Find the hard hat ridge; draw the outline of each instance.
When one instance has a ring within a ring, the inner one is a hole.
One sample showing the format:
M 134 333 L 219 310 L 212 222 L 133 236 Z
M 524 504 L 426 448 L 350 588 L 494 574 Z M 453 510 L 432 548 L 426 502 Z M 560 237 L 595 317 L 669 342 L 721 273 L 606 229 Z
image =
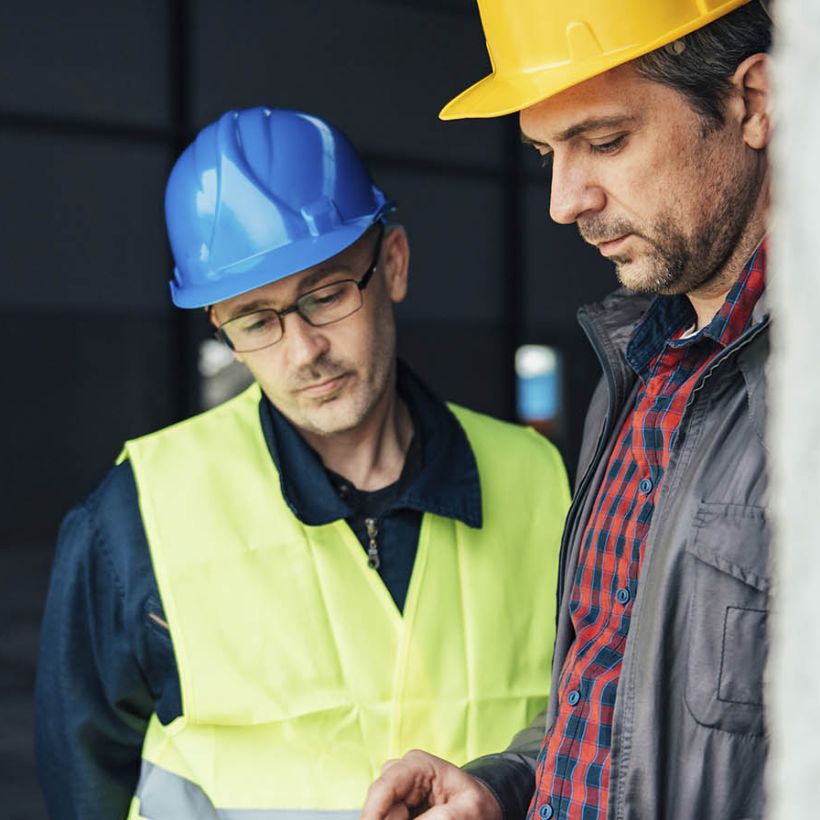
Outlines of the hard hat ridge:
M 317 117 L 291 110 L 262 108 L 228 112 L 200 132 L 193 144 L 184 151 L 171 172 L 166 190 L 166 225 L 176 264 L 171 289 L 174 303 L 181 307 L 198 307 L 212 304 L 296 273 L 334 256 L 359 238 L 370 225 L 382 218 L 394 207 L 375 185 L 352 145 L 337 129 Z
M 468 117 L 494 117 L 522 110 L 582 82 L 646 54 L 711 23 L 752 0 L 571 0 L 477 0 L 493 72 L 460 94 L 444 107 L 439 116 L 444 120 Z

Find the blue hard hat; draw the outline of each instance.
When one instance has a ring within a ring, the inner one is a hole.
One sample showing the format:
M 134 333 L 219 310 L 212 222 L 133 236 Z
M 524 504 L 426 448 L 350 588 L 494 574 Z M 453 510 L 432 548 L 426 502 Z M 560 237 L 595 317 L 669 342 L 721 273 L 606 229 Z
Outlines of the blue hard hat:
M 174 279 L 170 282 L 173 304 L 185 308 L 203 307 L 282 279 L 326 260 L 352 244 L 372 225 L 395 207 L 374 183 L 352 145 L 340 131 L 318 117 L 295 111 L 259 107 L 240 111 L 231 111 L 203 129 L 176 162 L 166 186 L 165 211 L 168 234 L 175 262 Z

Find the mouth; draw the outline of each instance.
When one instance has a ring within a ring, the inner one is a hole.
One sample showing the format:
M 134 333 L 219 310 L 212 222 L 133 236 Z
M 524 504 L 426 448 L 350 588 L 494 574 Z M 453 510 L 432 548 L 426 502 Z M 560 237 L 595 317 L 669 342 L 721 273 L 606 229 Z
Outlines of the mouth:
M 602 255 L 606 257 L 616 255 L 621 249 L 631 235 L 632 234 L 626 234 L 615 239 L 595 244 Z
M 342 374 L 333 378 L 312 384 L 300 389 L 298 392 L 305 396 L 312 398 L 326 397 L 340 390 L 344 383 L 348 379 L 348 374 Z

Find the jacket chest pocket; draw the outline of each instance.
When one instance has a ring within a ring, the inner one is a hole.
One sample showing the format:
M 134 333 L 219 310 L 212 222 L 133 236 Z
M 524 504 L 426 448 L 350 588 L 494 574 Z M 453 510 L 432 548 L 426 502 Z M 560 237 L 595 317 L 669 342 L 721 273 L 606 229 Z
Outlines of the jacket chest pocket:
M 703 503 L 696 516 L 694 537 L 686 549 L 693 581 L 689 612 L 688 654 L 685 699 L 690 713 L 699 724 L 729 732 L 756 735 L 764 735 L 763 680 L 768 648 L 768 602 L 769 580 L 768 557 L 769 532 L 763 508 Z

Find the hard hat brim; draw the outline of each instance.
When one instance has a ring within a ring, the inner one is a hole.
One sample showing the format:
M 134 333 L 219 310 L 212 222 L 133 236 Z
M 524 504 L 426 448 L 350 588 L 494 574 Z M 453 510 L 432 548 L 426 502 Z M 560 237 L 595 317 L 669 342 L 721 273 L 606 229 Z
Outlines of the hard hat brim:
M 549 69 L 537 73 L 507 77 L 496 74 L 489 75 L 464 91 L 447 104 L 440 112 L 439 118 L 445 121 L 469 118 L 491 118 L 506 115 L 524 110 L 586 80 L 603 73 L 613 67 L 610 61 L 596 61 L 596 65 L 587 64 L 584 71 L 578 69 L 559 72 Z M 629 57 L 622 62 L 628 62 Z
M 354 244 L 383 214 L 379 214 L 376 219 L 369 217 L 341 228 L 328 235 L 318 236 L 309 241 L 304 241 L 295 246 L 286 245 L 218 271 L 219 276 L 212 281 L 201 281 L 195 284 L 189 283 L 183 288 L 177 284 L 178 273 L 175 268 L 175 279 L 169 282 L 173 302 L 176 307 L 190 309 L 206 307 L 287 278 L 326 261 Z
M 651 52 L 685 36 L 723 16 L 752 0 L 729 0 L 720 7 L 639 46 L 634 44 L 578 62 L 568 62 L 546 65 L 539 68 L 507 75 L 494 72 L 468 88 L 444 106 L 438 116 L 444 121 L 468 118 L 490 118 L 522 111 L 565 90 Z

